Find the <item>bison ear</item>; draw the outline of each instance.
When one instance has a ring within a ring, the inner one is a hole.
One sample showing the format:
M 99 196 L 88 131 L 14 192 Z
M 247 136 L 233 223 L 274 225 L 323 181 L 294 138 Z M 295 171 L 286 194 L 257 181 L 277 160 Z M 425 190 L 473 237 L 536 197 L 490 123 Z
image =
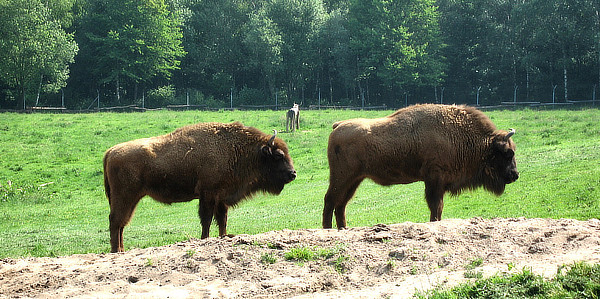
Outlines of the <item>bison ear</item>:
M 261 150 L 262 154 L 267 157 L 274 158 L 275 160 L 279 160 L 283 158 L 285 156 L 284 152 L 280 149 L 268 146 L 269 145 L 266 145 L 261 148 Z
M 270 146 L 264 145 L 263 147 L 262 145 L 261 151 L 263 155 L 268 156 L 272 155 L 272 150 Z

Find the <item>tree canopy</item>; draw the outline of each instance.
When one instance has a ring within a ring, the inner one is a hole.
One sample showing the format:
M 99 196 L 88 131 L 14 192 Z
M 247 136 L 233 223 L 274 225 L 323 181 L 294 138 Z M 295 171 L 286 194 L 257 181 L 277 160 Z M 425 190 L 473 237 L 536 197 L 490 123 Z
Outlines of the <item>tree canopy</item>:
M 72 108 L 86 108 L 96 98 L 101 97 L 103 105 L 140 103 L 145 94 L 163 98 L 154 105 L 193 103 L 221 107 L 244 104 L 277 104 L 385 105 L 396 107 L 419 102 L 437 102 L 491 105 L 506 101 L 558 101 L 592 99 L 600 90 L 600 3 L 594 0 L 300 0 L 20 0 L 0 0 L 0 107 L 10 107 L 41 90 L 43 103 L 57 106 L 55 92 L 62 87 L 68 99 L 66 105 Z
M 54 92 L 65 86 L 69 73 L 69 64 L 73 62 L 74 57 L 78 50 L 72 34 L 66 33 L 61 26 L 60 19 L 54 16 L 48 6 L 38 0 L 0 0 L 0 78 L 8 87 L 13 89 L 15 98 L 20 99 L 24 108 L 26 104 L 26 93 L 42 89 L 49 92 Z

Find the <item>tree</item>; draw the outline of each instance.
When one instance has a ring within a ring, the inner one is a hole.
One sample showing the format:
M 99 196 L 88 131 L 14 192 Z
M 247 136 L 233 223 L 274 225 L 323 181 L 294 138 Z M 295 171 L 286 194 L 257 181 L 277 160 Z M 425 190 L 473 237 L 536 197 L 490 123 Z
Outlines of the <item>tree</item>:
M 391 91 L 392 99 L 395 93 L 411 88 L 415 89 L 427 85 L 436 85 L 440 82 L 445 66 L 439 54 L 442 45 L 439 33 L 438 16 L 434 5 L 436 1 L 426 0 L 405 0 L 401 1 L 381 0 L 350 0 L 348 21 L 351 34 L 351 46 L 355 52 L 356 56 L 358 75 L 356 79 L 361 95 L 364 99 L 365 86 L 360 83 L 370 80 L 381 81 L 382 87 Z
M 297 99 L 300 101 L 304 101 L 304 92 L 308 82 L 315 73 L 318 68 L 317 64 L 319 56 L 317 45 L 317 37 L 320 29 L 326 18 L 326 14 L 322 1 L 318 0 L 272 0 L 266 2 L 264 6 L 264 18 L 274 26 L 274 34 L 279 36 L 281 40 L 280 51 L 281 59 L 280 63 L 281 79 L 279 83 L 286 91 L 289 99 Z
M 53 19 L 48 7 L 38 0 L 0 0 L 0 78 L 9 86 L 16 89 L 25 110 L 26 104 L 26 96 L 28 92 L 41 88 L 47 91 L 56 91 L 65 86 L 69 73 L 69 66 L 73 61 L 78 49 L 72 35 L 64 31 L 57 20 Z
M 334 104 L 342 99 L 348 100 L 354 98 L 354 79 L 356 76 L 355 57 L 351 50 L 350 43 L 350 33 L 347 27 L 347 21 L 348 9 L 345 7 L 339 7 L 329 13 L 323 25 L 320 29 L 317 48 L 319 52 L 319 64 L 321 68 L 320 72 L 323 79 L 321 85 L 325 87 L 324 90 L 328 90 L 330 104 Z
M 184 88 L 192 88 L 199 89 L 206 95 L 222 98 L 237 86 L 254 82 L 256 76 L 249 75 L 248 62 L 248 55 L 245 43 L 246 35 L 251 7 L 249 1 L 239 0 L 188 0 L 183 3 L 187 12 L 183 28 L 184 41 L 183 46 L 188 53 L 182 62 L 182 69 L 176 73 L 177 85 Z
M 249 29 L 246 34 L 244 41 L 245 46 L 249 49 L 249 53 L 248 66 L 258 70 L 262 77 L 270 94 L 275 93 L 280 81 L 278 78 L 281 73 L 281 64 L 283 59 L 281 54 L 282 38 L 272 20 L 266 16 L 264 10 L 261 10 L 257 13 L 252 15 L 248 24 Z
M 185 55 L 182 45 L 181 19 L 177 12 L 170 8 L 165 0 L 89 0 L 86 12 L 83 16 L 79 38 L 82 50 L 80 62 L 93 74 L 98 84 L 115 83 L 116 102 L 120 102 L 120 93 L 122 81 L 132 82 L 137 91 L 137 83 L 148 82 L 155 77 L 170 78 L 172 71 L 178 69 L 181 57 Z
M 531 0 L 523 3 L 523 18 L 531 19 L 531 26 L 537 29 L 528 35 L 527 39 L 532 50 L 540 50 L 535 54 L 545 59 L 536 59 L 537 66 L 556 72 L 560 72 L 562 78 L 554 81 L 553 84 L 562 81 L 563 93 L 563 100 L 567 101 L 570 97 L 571 92 L 569 86 L 574 85 L 573 82 L 589 82 L 590 86 L 595 83 L 589 73 L 595 73 L 593 65 L 597 65 L 596 55 L 597 51 L 596 46 L 598 42 L 597 8 L 593 8 L 597 1 L 591 0 L 580 0 L 576 1 L 560 0 L 551 0 L 545 1 Z M 579 80 L 569 80 L 574 77 Z M 576 90 L 584 89 L 580 87 Z

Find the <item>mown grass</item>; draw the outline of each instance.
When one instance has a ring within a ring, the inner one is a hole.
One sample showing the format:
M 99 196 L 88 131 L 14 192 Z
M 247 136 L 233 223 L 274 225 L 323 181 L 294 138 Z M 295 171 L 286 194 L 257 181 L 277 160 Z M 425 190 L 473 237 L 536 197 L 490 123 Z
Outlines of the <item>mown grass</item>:
M 109 210 L 103 187 L 102 158 L 105 150 L 119 142 L 167 133 L 186 124 L 211 121 L 225 122 L 240 121 L 268 133 L 274 128 L 283 131 L 285 124 L 284 111 L 175 112 L 153 111 L 144 113 L 52 114 L 0 114 L 0 257 L 53 256 L 92 252 L 105 252 L 109 251 L 108 218 Z M 517 160 L 521 178 L 509 186 L 503 196 L 496 197 L 481 190 L 465 193 L 455 198 L 447 197 L 443 218 L 498 217 L 535 217 L 587 219 L 600 217 L 600 111 L 596 109 L 543 111 L 531 110 L 486 112 L 499 128 L 516 128 Z M 328 186 L 327 141 L 333 121 L 358 117 L 377 117 L 388 115 L 392 111 L 301 111 L 300 131 L 279 134 L 288 143 L 299 177 L 287 186 L 280 196 L 258 194 L 253 199 L 243 202 L 229 213 L 228 232 L 234 234 L 246 233 L 251 234 L 282 229 L 320 228 L 323 198 Z M 349 226 L 370 226 L 378 223 L 427 222 L 429 213 L 423 198 L 423 183 L 383 187 L 365 180 L 347 209 Z M 125 249 L 164 245 L 200 236 L 197 202 L 163 205 L 145 198 L 140 203 L 131 223 L 125 230 Z

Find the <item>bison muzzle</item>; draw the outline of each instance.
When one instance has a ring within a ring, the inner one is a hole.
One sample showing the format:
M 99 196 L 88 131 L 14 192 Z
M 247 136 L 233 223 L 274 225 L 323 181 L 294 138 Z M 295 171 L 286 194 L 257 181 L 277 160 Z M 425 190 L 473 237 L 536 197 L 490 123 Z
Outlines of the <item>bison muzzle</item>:
M 330 184 L 324 199 L 324 207 L 322 224 L 324 228 L 331 228 L 334 212 L 338 229 L 346 228 L 345 208 L 360 184 L 366 177 L 381 185 L 406 184 L 418 181 L 425 181 L 425 196 L 430 212 L 430 221 L 441 220 L 444 193 L 449 192 L 455 195 L 466 189 L 473 189 L 481 187 L 497 195 L 504 193 L 505 185 L 514 182 L 518 177 L 515 158 L 515 145 L 511 138 L 515 131 L 498 130 L 488 117 L 474 107 L 425 104 L 412 106 L 402 109 L 387 117 L 375 119 L 353 119 L 334 123 L 327 150 L 330 172 Z
M 112 252 L 124 252 L 123 239 L 123 230 L 130 220 L 139 201 L 147 195 L 160 202 L 168 204 L 199 199 L 199 213 L 202 229 L 201 238 L 209 237 L 209 229 L 214 217 L 219 228 L 219 236 L 226 235 L 227 214 L 228 208 L 236 205 L 242 200 L 257 192 L 264 192 L 278 195 L 283 190 L 284 185 L 294 180 L 296 173 L 286 143 L 274 135 L 267 135 L 254 128 L 236 122 L 231 124 L 211 123 L 203 123 L 182 127 L 169 134 L 121 143 L 107 150 L 104 157 L 104 181 L 106 194 L 110 205 L 110 239 Z

